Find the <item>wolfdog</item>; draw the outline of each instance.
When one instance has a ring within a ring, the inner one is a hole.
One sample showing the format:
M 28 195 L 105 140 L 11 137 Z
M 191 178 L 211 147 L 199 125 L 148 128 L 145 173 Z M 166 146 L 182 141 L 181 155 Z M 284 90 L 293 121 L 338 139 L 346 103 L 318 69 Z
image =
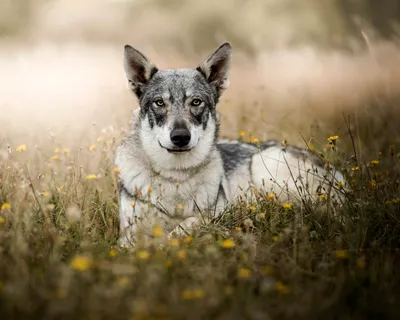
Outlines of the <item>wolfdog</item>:
M 317 192 L 331 190 L 332 182 L 344 182 L 344 176 L 335 169 L 327 169 L 319 158 L 309 150 L 282 144 L 276 141 L 270 141 L 253 144 L 240 141 L 218 140 L 219 130 L 219 117 L 216 106 L 223 91 L 228 88 L 232 49 L 230 44 L 226 42 L 220 46 L 199 65 L 192 69 L 160 70 L 138 50 L 126 44 L 124 52 L 124 66 L 129 86 L 138 98 L 140 107 L 133 112 L 131 132 L 117 149 L 115 163 L 119 170 L 120 216 L 121 245 L 136 241 L 140 227 L 144 230 L 157 222 L 173 232 L 192 231 L 201 221 L 201 216 L 206 212 L 216 215 L 220 214 L 228 204 L 239 196 L 249 192 L 251 188 L 263 189 L 270 193 L 274 193 L 279 200 L 284 200 L 294 194 L 305 193 L 313 195 Z

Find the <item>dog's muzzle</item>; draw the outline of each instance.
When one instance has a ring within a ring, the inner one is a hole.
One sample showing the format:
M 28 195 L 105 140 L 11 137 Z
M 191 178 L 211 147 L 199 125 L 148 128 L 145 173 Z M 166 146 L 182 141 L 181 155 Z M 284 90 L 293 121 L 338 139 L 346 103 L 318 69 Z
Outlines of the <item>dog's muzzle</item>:
M 187 152 L 193 149 L 191 148 L 176 148 L 172 149 L 165 147 L 159 142 L 160 147 L 167 150 L 170 153 L 180 153 Z

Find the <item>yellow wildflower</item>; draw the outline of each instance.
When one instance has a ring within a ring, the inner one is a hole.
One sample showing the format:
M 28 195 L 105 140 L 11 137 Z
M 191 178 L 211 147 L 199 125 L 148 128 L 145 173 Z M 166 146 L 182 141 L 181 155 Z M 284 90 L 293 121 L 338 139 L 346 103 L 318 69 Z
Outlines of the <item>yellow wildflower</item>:
M 184 300 L 192 300 L 193 298 L 193 294 L 192 290 L 184 290 L 181 294 L 181 298 Z
M 127 286 L 130 282 L 130 278 L 126 276 L 121 276 L 123 277 L 119 277 L 117 281 L 118 286 L 122 287 L 122 288 Z
M 346 259 L 348 256 L 348 252 L 345 250 L 338 250 L 334 252 L 336 253 L 335 254 L 337 258 L 342 259 Z
M 86 176 L 87 181 L 88 180 L 92 180 L 97 179 L 97 176 L 93 174 L 90 174 Z
M 245 279 L 249 278 L 251 274 L 251 271 L 249 269 L 245 268 L 240 268 L 237 273 L 238 278 Z
M 54 153 L 59 153 L 59 148 L 55 148 L 54 151 Z
M 68 154 L 69 153 L 69 149 L 67 148 L 63 148 L 63 150 L 62 150 L 64 154 Z
M 5 222 L 6 221 L 4 217 L 0 217 L 0 224 L 4 224 Z
M 250 139 L 250 142 L 256 144 L 258 144 L 259 143 L 259 139 L 255 137 L 252 136 Z
M 181 298 L 184 300 L 187 300 L 202 299 L 204 296 L 205 295 L 203 290 L 202 289 L 198 289 L 190 290 L 186 289 L 188 290 L 184 290 L 181 294 Z
M 110 249 L 109 251 L 109 255 L 110 257 L 114 257 L 117 256 L 117 251 L 114 249 Z
M 179 240 L 175 238 L 174 238 L 170 240 L 169 243 L 171 247 L 179 247 Z
M 49 192 L 45 191 L 41 192 L 40 195 L 44 197 L 48 197 L 50 195 Z
M 162 237 L 164 235 L 164 231 L 161 225 L 156 225 L 153 229 L 153 235 L 156 237 Z
M 379 164 L 379 160 L 372 160 L 370 163 L 373 165 L 375 165 Z
M 230 239 L 225 239 L 227 240 L 222 241 L 221 246 L 223 248 L 231 248 L 235 247 L 235 245 L 234 241 Z
M 375 180 L 371 180 L 369 183 L 370 186 L 373 190 L 375 188 L 377 184 Z
M 64 187 L 62 185 L 58 187 L 59 191 L 62 191 Z
M 284 203 L 283 206 L 283 208 L 288 210 L 292 209 L 292 205 L 289 203 Z
M 167 260 L 165 263 L 165 267 L 168 268 L 172 267 L 173 264 L 171 260 Z
M 242 228 L 240 227 L 235 227 L 235 229 L 237 232 L 241 232 L 242 230 Z
M 185 260 L 187 257 L 187 252 L 183 249 L 180 250 L 176 253 L 177 257 L 181 260 Z
M 58 155 L 53 155 L 51 158 L 51 160 L 57 160 L 58 159 Z
M 265 218 L 266 214 L 265 212 L 262 212 L 258 214 L 257 217 L 257 218 L 261 219 Z
M 275 236 L 273 236 L 272 239 L 273 241 L 278 242 L 279 240 L 279 236 L 277 235 Z
M 113 169 L 113 172 L 117 174 L 118 173 L 120 172 L 120 169 L 116 167 Z
M 70 266 L 74 269 L 78 271 L 84 271 L 90 268 L 92 263 L 91 264 L 91 260 L 87 257 L 83 256 L 77 256 L 73 258 L 70 264 Z
M 152 187 L 150 185 L 148 188 L 148 193 L 149 195 L 152 191 Z
M 96 147 L 95 145 L 91 145 L 91 147 L 90 145 L 88 149 L 90 150 L 88 151 L 93 151 L 97 148 Z
M 282 282 L 278 281 L 275 284 L 275 290 L 280 293 L 282 294 L 286 294 L 290 293 L 290 288 L 288 286 L 283 284 Z
M 131 201 L 130 204 L 133 208 L 135 205 L 135 201 Z
M 343 182 L 336 182 L 336 186 L 341 189 L 345 186 L 344 185 Z
M 249 207 L 250 211 L 255 211 L 256 207 L 252 205 L 252 206 Z
M 200 289 L 197 289 L 193 290 L 193 295 L 195 299 L 202 299 L 204 296 L 204 291 Z
M 274 268 L 271 266 L 264 266 L 261 271 L 261 274 L 264 276 L 269 276 L 273 274 L 274 272 Z
M 27 146 L 24 144 L 19 146 L 16 148 L 17 153 L 18 152 L 26 151 L 27 150 Z
M 329 141 L 335 141 L 340 137 L 337 135 L 333 135 L 335 136 L 330 136 L 330 137 L 326 139 Z
M 352 167 L 351 170 L 354 171 L 358 171 L 359 169 L 359 168 L 357 165 L 356 167 Z
M 271 194 L 273 193 L 269 194 L 267 198 L 270 200 L 275 199 L 275 194 Z
M 327 199 L 327 194 L 321 194 L 318 196 L 322 199 Z
M 357 267 L 361 269 L 365 269 L 366 265 L 365 257 L 363 255 L 361 258 L 360 256 L 357 260 Z
M 177 210 L 179 211 L 183 211 L 184 207 L 184 204 L 183 203 L 179 203 L 177 206 Z
M 6 202 L 1 205 L 1 210 L 7 210 L 11 209 L 11 205 L 8 203 Z
M 141 250 L 136 253 L 136 257 L 141 260 L 148 260 L 150 256 L 149 252 L 145 250 Z
M 193 241 L 193 237 L 189 235 L 188 235 L 184 237 L 183 242 L 186 244 L 188 244 L 192 242 Z
M 242 139 L 246 134 L 246 131 L 242 130 L 239 131 L 239 135 Z
M 234 287 L 230 286 L 226 286 L 224 289 L 226 295 L 232 295 L 234 292 Z

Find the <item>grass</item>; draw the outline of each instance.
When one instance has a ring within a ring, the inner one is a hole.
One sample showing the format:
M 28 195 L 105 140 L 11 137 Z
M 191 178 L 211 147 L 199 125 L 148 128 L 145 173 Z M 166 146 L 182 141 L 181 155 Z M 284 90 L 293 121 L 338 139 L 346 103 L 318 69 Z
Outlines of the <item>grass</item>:
M 393 146 L 374 156 L 369 152 L 360 152 L 359 140 L 366 141 L 367 135 L 358 136 L 362 132 L 341 118 L 342 129 L 338 139 L 329 145 L 326 135 L 316 137 L 311 147 L 325 155 L 325 160 L 336 163 L 347 175 L 350 191 L 345 193 L 344 206 L 336 206 L 329 201 L 329 195 L 321 195 L 316 203 L 279 203 L 274 195 L 254 190 L 255 200 L 250 204 L 240 201 L 228 209 L 223 218 L 212 224 L 202 226 L 195 235 L 169 239 L 156 225 L 152 242 L 133 249 L 118 248 L 118 207 L 117 186 L 118 173 L 111 161 L 116 146 L 123 135 L 122 131 L 109 129 L 100 131 L 94 126 L 81 148 L 69 148 L 50 135 L 50 140 L 30 138 L 26 145 L 12 146 L 2 156 L 0 172 L 0 318 L 5 319 L 287 319 L 392 319 L 399 317 L 400 283 L 399 260 L 400 226 L 398 182 L 399 162 Z M 244 132 L 240 132 L 241 139 L 254 139 Z

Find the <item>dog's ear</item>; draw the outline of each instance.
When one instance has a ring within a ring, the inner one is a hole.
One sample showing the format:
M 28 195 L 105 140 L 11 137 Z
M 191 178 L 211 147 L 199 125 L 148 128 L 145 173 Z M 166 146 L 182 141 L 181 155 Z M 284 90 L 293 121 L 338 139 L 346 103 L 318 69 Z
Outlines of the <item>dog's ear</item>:
M 147 84 L 158 70 L 156 66 L 147 59 L 142 53 L 128 45 L 126 45 L 124 49 L 124 66 L 127 78 L 131 89 L 135 92 L 139 98 L 142 93 L 142 89 L 143 85 Z
M 229 75 L 231 62 L 232 48 L 230 44 L 227 42 L 221 45 L 201 64 L 196 69 L 203 74 L 208 82 L 216 88 L 219 95 L 221 94 L 223 90 L 227 89 L 229 85 Z

